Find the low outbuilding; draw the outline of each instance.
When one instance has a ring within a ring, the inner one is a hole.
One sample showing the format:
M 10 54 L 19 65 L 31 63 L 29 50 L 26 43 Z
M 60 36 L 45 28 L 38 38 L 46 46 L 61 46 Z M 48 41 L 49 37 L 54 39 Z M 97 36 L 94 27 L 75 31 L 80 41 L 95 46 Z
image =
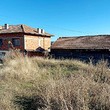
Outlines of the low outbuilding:
M 106 59 L 110 61 L 110 35 L 95 35 L 93 36 L 87 36 L 71 37 L 61 37 L 54 42 L 51 47 L 51 54 L 56 58 L 73 58 L 77 59 L 84 60 L 88 61 L 89 59 L 96 60 Z

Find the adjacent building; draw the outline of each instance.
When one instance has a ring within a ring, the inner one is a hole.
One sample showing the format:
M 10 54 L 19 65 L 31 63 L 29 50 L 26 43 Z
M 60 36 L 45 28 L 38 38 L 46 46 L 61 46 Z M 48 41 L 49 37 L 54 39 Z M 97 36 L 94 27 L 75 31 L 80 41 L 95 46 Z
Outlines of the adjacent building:
M 95 35 L 93 36 L 87 36 L 71 37 L 61 37 L 54 42 L 54 43 L 51 47 L 51 54 L 56 58 L 74 58 L 83 60 L 96 59 L 106 59 L 110 60 L 110 35 Z
M 52 35 L 44 31 L 44 29 L 40 29 L 38 28 L 36 29 L 22 24 L 20 25 L 11 25 L 5 24 L 4 26 L 0 26 L 0 55 L 5 54 L 10 48 L 19 49 L 23 52 L 28 51 L 36 51 L 40 49 L 41 50 L 48 50 L 48 49 L 51 45 L 51 37 Z

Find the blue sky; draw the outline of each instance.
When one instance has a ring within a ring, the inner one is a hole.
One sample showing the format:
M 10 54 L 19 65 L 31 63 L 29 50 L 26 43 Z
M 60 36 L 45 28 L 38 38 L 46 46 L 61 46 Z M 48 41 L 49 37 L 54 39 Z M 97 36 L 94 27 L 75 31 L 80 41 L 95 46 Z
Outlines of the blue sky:
M 106 34 L 110 34 L 110 0 L 1 0 L 0 3 L 0 25 L 4 25 L 5 23 L 12 24 L 25 24 L 32 27 L 37 28 L 43 28 L 48 32 L 55 35 L 56 36 L 52 37 L 52 41 L 56 40 L 58 37 L 65 36 L 74 36 L 87 35 Z

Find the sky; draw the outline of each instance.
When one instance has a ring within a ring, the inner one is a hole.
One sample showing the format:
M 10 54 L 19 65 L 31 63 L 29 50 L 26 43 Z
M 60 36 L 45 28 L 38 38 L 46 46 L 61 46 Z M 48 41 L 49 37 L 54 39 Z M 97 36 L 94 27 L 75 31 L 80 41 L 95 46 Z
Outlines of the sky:
M 0 3 L 0 25 L 4 25 L 6 23 L 10 25 L 24 24 L 30 26 L 34 28 L 42 28 L 47 32 L 54 35 L 51 39 L 51 41 L 54 41 L 60 37 L 75 36 L 91 35 L 106 34 L 110 34 L 110 0 L 1 0 Z

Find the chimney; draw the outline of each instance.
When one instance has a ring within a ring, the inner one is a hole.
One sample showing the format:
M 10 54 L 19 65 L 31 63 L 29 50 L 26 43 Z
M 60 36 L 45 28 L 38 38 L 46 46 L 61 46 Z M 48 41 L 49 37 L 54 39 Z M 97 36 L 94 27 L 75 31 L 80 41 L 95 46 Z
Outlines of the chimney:
M 41 33 L 44 34 L 45 33 L 44 29 L 41 29 Z
M 7 24 L 4 25 L 5 29 L 9 29 L 9 25 Z
M 39 28 L 37 28 L 37 31 L 40 35 L 41 33 L 41 29 Z

